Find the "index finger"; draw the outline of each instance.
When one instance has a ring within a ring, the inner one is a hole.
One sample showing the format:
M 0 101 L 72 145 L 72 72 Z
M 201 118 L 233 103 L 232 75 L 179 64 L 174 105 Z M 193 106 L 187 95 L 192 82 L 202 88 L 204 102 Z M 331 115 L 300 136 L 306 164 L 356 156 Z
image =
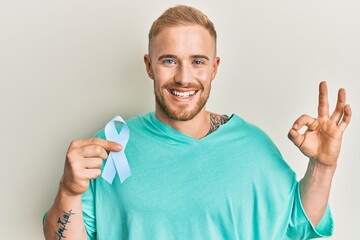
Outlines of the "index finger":
M 99 138 L 87 138 L 85 139 L 75 140 L 71 143 L 70 148 L 77 148 L 82 147 L 88 145 L 98 145 L 104 148 L 105 150 L 110 151 L 120 151 L 121 149 L 121 145 L 115 142 L 106 140 Z
M 319 86 L 319 97 L 318 112 L 318 116 L 319 118 L 324 117 L 329 117 L 329 111 L 328 94 L 327 83 L 324 81 L 322 81 Z

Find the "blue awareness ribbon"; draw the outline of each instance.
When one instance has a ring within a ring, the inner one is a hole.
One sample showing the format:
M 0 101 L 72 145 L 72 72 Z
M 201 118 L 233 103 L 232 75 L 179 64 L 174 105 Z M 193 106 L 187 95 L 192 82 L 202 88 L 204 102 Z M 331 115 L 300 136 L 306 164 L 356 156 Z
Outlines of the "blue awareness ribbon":
M 117 172 L 121 183 L 123 183 L 130 175 L 131 177 L 131 172 L 127 158 L 125 154 L 126 145 L 127 145 L 130 135 L 129 127 L 128 127 L 123 119 L 119 116 L 116 116 L 106 124 L 105 129 L 105 134 L 106 140 L 116 142 L 122 145 L 122 151 L 116 152 L 110 151 L 102 173 L 102 178 L 106 180 L 108 183 L 112 184 L 114 178 Z M 117 130 L 116 126 L 120 124 L 123 125 L 119 134 Z

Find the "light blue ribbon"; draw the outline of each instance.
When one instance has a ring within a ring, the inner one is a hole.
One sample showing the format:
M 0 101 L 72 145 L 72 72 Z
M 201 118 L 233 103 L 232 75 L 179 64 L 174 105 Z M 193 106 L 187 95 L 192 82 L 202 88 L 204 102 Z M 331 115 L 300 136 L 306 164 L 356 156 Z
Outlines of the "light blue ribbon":
M 104 178 L 108 183 L 112 184 L 112 183 L 117 171 L 121 184 L 131 175 L 131 171 L 125 153 L 126 146 L 130 136 L 130 132 L 128 127 L 123 119 L 119 116 L 115 116 L 112 120 L 107 123 L 105 127 L 105 134 L 106 140 L 113 141 L 118 143 L 122 145 L 122 150 L 119 152 L 110 152 L 109 154 L 102 173 L 102 178 Z M 116 125 L 123 123 L 120 133 L 119 134 L 116 128 Z

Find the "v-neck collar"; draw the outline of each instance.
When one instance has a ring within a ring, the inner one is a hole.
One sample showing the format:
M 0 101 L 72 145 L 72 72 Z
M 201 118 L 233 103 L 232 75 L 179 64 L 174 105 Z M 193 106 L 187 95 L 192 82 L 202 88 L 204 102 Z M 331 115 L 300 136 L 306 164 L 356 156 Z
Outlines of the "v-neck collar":
M 150 112 L 149 114 L 150 120 L 156 127 L 169 137 L 174 138 L 178 140 L 187 142 L 192 143 L 198 143 L 206 141 L 212 138 L 221 132 L 226 126 L 231 124 L 232 120 L 236 115 L 232 114 L 229 118 L 228 122 L 222 125 L 215 131 L 208 135 L 207 135 L 200 139 L 195 138 L 185 134 L 166 124 L 162 122 L 156 117 L 155 112 Z

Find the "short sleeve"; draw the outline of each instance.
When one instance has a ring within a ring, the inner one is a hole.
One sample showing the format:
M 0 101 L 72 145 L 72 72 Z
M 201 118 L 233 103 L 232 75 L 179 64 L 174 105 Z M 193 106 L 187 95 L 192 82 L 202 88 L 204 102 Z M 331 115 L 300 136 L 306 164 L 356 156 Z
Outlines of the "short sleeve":
M 300 196 L 300 182 L 297 185 L 297 190 L 295 196 L 289 224 L 287 230 L 285 239 L 292 239 L 290 240 L 299 239 L 309 239 L 325 237 L 330 237 L 333 232 L 333 218 L 328 205 L 321 220 L 318 225 L 314 227 L 307 216 L 303 207 Z
M 90 240 L 96 239 L 96 213 L 95 196 L 96 180 L 94 179 L 90 181 L 89 187 L 86 192 L 85 191 L 82 195 L 82 204 L 84 223 L 87 232 L 88 238 Z M 93 137 L 98 138 L 100 138 L 105 139 L 104 130 L 102 129 Z
M 96 231 L 96 215 L 95 210 L 94 189 L 94 184 L 93 180 L 92 180 L 88 189 L 85 193 L 82 194 L 82 209 L 83 213 L 84 223 L 88 237 L 89 240 L 91 240 L 95 239 Z

